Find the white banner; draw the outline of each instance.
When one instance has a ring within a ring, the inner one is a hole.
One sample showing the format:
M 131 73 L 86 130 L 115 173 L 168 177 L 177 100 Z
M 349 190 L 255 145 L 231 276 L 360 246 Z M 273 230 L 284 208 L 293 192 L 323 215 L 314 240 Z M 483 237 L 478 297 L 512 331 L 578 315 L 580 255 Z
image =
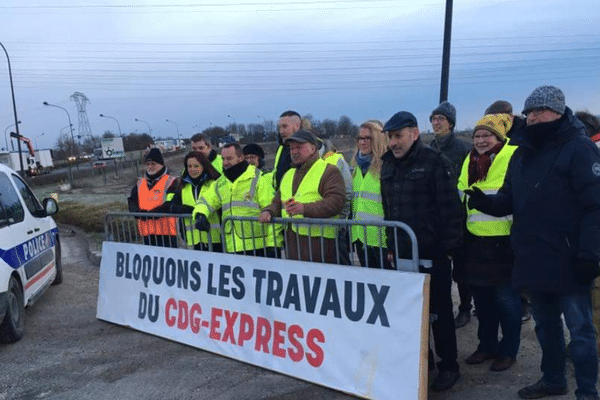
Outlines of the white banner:
M 104 242 L 101 266 L 97 318 L 126 326 L 265 368 L 359 396 L 376 399 L 423 399 L 427 398 L 428 301 L 429 275 L 422 274 L 205 252 L 109 242 Z

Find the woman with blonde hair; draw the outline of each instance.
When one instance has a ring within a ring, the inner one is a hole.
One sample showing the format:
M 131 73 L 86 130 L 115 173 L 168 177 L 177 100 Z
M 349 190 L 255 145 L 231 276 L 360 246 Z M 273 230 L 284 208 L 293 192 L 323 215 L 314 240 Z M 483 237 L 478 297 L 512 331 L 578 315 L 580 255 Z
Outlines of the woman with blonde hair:
M 387 142 L 386 137 L 383 133 L 383 124 L 377 120 L 368 120 L 360 125 L 359 132 L 356 139 L 357 149 L 351 161 L 351 165 L 354 169 L 353 174 L 353 196 L 352 205 L 353 219 L 359 221 L 384 221 L 383 207 L 381 201 L 380 176 L 382 162 L 381 157 L 387 149 Z M 386 249 L 386 237 L 384 228 L 373 226 L 352 226 L 352 241 L 355 246 L 361 265 L 373 268 L 381 268 L 392 269 L 391 264 L 387 260 Z

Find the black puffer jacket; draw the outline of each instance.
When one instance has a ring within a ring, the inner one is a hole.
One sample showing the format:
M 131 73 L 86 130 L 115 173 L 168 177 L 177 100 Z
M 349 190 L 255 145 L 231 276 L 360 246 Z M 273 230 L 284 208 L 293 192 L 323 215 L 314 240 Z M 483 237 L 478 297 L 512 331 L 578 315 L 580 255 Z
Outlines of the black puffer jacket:
M 567 293 L 584 289 L 578 279 L 575 267 L 578 259 L 600 261 L 600 152 L 596 146 L 585 134 L 583 125 L 574 116 L 568 107 L 564 115 L 557 121 L 545 124 L 553 129 L 538 136 L 537 146 L 532 140 L 532 132 L 544 127 L 540 123 L 515 132 L 509 143 L 519 146 L 511 160 L 503 186 L 495 196 L 490 196 L 493 201 L 489 210 L 480 210 L 499 217 L 513 213 L 511 236 L 515 257 L 512 282 L 514 287 L 542 291 Z
M 465 141 L 458 138 L 454 132 L 450 132 L 449 134 L 442 136 L 437 136 L 430 144 L 431 148 L 438 150 L 448 158 L 451 162 L 456 179 L 459 177 L 461 168 L 466 157 L 471 152 L 472 145 Z
M 406 222 L 415 232 L 419 247 L 420 259 L 433 259 L 444 257 L 459 248 L 463 241 L 464 212 L 456 186 L 456 180 L 449 160 L 438 151 L 426 146 L 418 138 L 407 155 L 401 159 L 396 159 L 391 151 L 387 151 L 382 158 L 381 183 L 382 201 L 386 220 Z M 400 257 L 410 258 L 410 243 L 407 235 L 398 235 Z M 388 248 L 394 250 L 394 235 L 388 235 Z

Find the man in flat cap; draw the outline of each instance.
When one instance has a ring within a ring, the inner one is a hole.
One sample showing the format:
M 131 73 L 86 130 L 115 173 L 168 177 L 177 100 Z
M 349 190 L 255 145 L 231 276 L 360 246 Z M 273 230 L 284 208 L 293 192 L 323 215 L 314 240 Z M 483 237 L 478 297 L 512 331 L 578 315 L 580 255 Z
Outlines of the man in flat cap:
M 345 203 L 345 189 L 343 177 L 337 167 L 322 160 L 319 155 L 318 148 L 318 140 L 311 130 L 299 130 L 286 139 L 286 145 L 289 146 L 292 166 L 282 177 L 280 186 L 272 203 L 261 212 L 259 218 L 260 222 L 269 222 L 273 216 L 288 218 L 337 218 L 342 211 Z M 335 239 L 337 235 L 337 230 L 335 226 L 313 227 L 292 224 L 286 230 L 286 258 L 307 261 L 338 263 L 339 257 L 336 250 Z
M 435 315 L 432 327 L 436 354 L 442 360 L 437 364 L 439 372 L 432 384 L 432 390 L 439 391 L 450 389 L 460 377 L 457 359 L 457 346 L 451 295 L 451 258 L 462 245 L 463 239 L 464 214 L 456 185 L 456 180 L 450 160 L 439 151 L 424 145 L 421 140 L 416 118 L 410 112 L 402 111 L 393 116 L 385 125 L 383 130 L 388 136 L 390 149 L 382 156 L 383 162 L 381 173 L 381 194 L 385 220 L 400 221 L 409 225 L 416 234 L 420 260 L 429 260 L 432 267 L 421 271 L 431 273 L 430 290 L 430 314 Z M 411 247 L 408 235 L 398 232 L 398 242 L 394 243 L 395 237 L 392 233 L 388 234 L 388 249 L 395 249 L 397 243 L 399 254 L 389 254 L 389 262 L 396 262 L 396 258 L 411 259 Z M 433 354 L 430 350 L 430 368 L 435 368 L 433 361 Z

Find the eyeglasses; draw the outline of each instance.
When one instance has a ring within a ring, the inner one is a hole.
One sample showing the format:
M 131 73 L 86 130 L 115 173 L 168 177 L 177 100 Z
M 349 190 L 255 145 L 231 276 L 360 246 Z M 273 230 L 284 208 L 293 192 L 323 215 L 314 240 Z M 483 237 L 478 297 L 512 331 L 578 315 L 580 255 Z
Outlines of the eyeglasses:
M 356 142 L 365 141 L 369 142 L 373 139 L 370 137 L 357 137 L 356 140 Z
M 478 140 L 484 139 L 488 139 L 494 136 L 494 134 L 490 134 L 492 133 L 488 134 L 482 134 L 474 135 L 473 138 L 476 139 L 480 139 Z
M 528 116 L 530 115 L 535 117 L 550 109 L 543 107 L 537 107 L 529 110 L 526 114 Z
M 441 115 L 438 115 L 431 117 L 431 122 L 443 122 L 447 120 L 447 118 L 445 116 Z

